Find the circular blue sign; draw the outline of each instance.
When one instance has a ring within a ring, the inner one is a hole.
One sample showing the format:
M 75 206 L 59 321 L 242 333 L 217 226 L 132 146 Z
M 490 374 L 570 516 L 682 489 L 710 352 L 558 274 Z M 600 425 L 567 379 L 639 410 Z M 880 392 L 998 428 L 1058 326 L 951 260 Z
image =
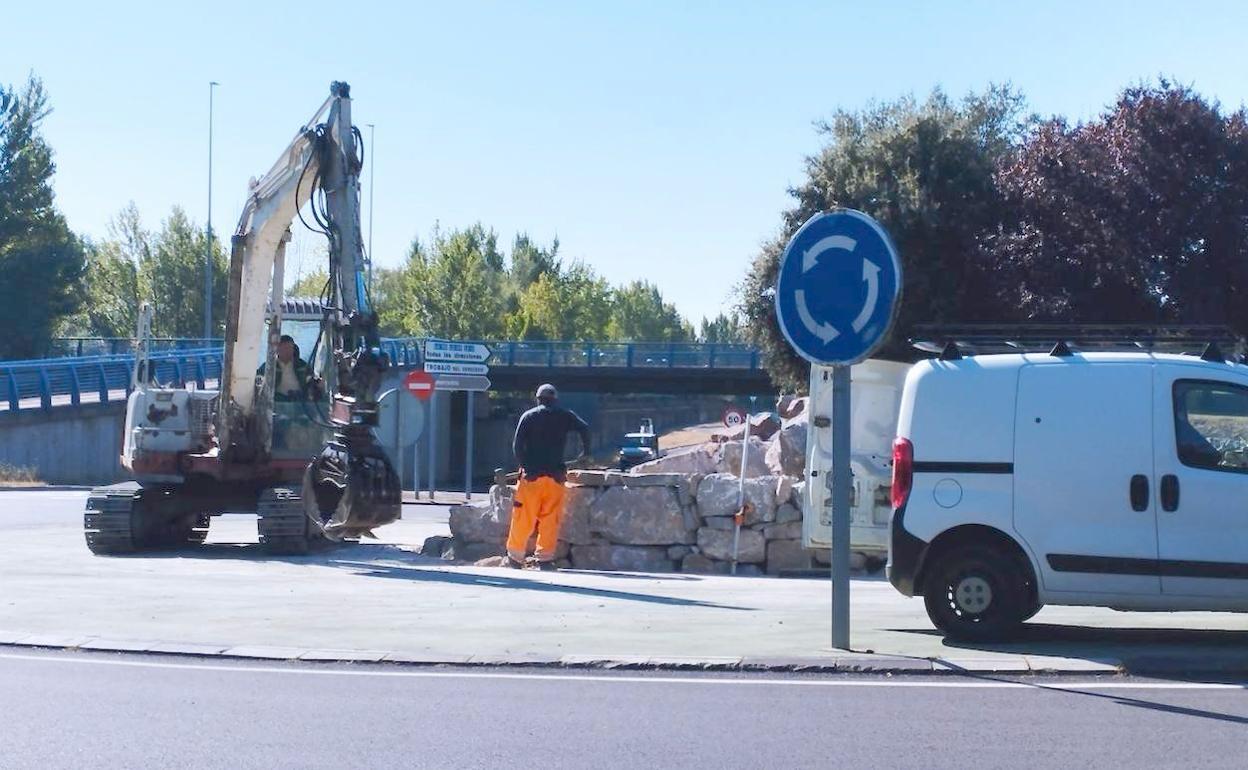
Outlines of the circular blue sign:
M 892 325 L 902 288 L 902 271 L 897 252 L 884 229 L 871 217 L 853 209 L 813 215 L 793 236 L 782 255 L 776 289 L 776 311 L 782 333 L 798 354 L 813 363 L 828 365 L 854 364 L 868 358 L 884 341 Z

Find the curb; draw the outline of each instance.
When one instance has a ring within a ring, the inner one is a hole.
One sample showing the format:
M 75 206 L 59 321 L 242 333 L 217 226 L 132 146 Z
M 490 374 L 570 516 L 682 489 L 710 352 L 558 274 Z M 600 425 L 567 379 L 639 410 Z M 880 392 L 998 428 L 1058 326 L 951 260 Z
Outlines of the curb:
M 919 658 L 871 654 L 831 654 L 821 657 L 757 657 L 513 654 L 455 655 L 374 650 L 344 650 L 255 645 L 235 645 L 102 639 L 93 637 L 70 637 L 0 632 L 0 649 L 41 649 L 162 655 L 232 660 L 334 663 L 362 663 L 422 667 L 538 668 L 580 670 L 598 670 L 901 675 L 1108 674 L 1139 673 L 1118 660 L 1097 661 L 1024 655 L 1008 655 L 995 658 Z M 1195 673 L 1185 664 L 1181 672 L 1187 675 Z M 1156 666 L 1149 666 L 1149 673 L 1158 673 Z M 1248 664 L 1239 669 L 1248 675 Z M 1217 670 L 1224 675 L 1232 672 Z

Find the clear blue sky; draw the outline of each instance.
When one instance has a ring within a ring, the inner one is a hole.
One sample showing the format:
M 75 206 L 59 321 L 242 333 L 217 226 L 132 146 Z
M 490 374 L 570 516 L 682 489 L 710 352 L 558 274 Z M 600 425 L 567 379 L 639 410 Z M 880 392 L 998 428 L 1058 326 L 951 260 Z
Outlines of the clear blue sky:
M 0 81 L 17 85 L 32 70 L 46 82 L 54 109 L 45 132 L 56 152 L 58 202 L 76 231 L 99 237 L 116 211 L 132 199 L 153 226 L 177 203 L 202 224 L 206 212 L 208 80 L 217 80 L 213 213 L 217 232 L 232 231 L 250 177 L 264 172 L 338 78 L 352 83 L 356 123 L 376 123 L 376 263 L 397 265 L 413 236 L 479 221 L 497 230 L 505 244 L 520 230 L 544 242 L 558 235 L 566 257 L 583 259 L 614 282 L 650 279 L 693 320 L 721 311 L 759 244 L 776 233 L 788 186 L 802 180 L 804 158 L 820 145 L 811 123 L 835 110 L 941 86 L 954 95 L 1006 80 L 1021 89 L 1041 115 L 1094 116 L 1126 84 L 1167 74 L 1234 109 L 1248 92 L 1248 4 L 1240 2 L 695 2 L 395 3 L 251 2 L 71 3 L 21 0 L 5 8 Z M 313 240 L 297 235 L 296 256 L 312 270 Z

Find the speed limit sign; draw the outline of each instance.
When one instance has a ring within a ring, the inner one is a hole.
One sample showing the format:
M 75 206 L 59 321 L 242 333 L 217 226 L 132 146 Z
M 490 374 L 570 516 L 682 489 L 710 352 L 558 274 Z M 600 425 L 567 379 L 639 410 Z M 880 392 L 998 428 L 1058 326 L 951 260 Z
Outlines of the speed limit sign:
M 746 412 L 739 407 L 735 406 L 727 406 L 724 411 L 722 417 L 723 424 L 729 429 L 738 427 L 744 424 L 746 420 Z

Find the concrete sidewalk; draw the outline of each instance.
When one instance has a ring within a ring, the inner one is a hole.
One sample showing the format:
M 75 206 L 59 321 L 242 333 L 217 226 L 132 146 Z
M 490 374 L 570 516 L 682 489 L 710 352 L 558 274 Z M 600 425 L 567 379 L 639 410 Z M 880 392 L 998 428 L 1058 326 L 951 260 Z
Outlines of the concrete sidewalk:
M 1046 608 L 1008 645 L 951 646 L 932 630 L 919 600 L 902 598 L 882 579 L 858 579 L 853 583 L 853 653 L 830 649 L 829 588 L 827 580 L 576 572 L 549 573 L 452 566 L 413 552 L 428 535 L 446 533 L 446 508 L 407 505 L 404 520 L 378 532 L 385 539 L 308 557 L 267 557 L 256 544 L 253 517 L 229 516 L 214 520 L 208 545 L 197 551 L 118 558 L 95 557 L 85 548 L 80 529 L 83 492 L 0 492 L 0 643 L 255 657 L 446 663 L 764 668 L 824 670 L 1026 672 L 1131 672 L 1176 675 L 1248 672 L 1248 616 L 1205 613 L 1142 614 L 1078 608 Z

